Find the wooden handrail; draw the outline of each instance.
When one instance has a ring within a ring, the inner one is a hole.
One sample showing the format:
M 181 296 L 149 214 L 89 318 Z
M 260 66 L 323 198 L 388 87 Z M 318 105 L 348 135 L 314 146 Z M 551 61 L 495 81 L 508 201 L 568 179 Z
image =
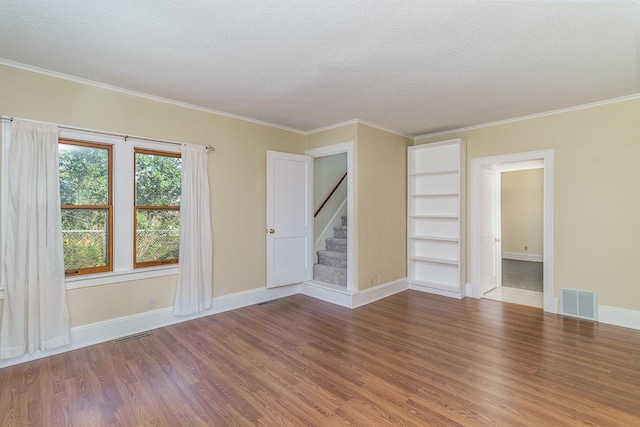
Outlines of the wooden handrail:
M 314 215 L 314 219 L 316 217 L 323 208 L 328 201 L 335 192 L 337 189 L 347 176 L 347 172 L 345 172 L 345 173 L 339 181 L 334 187 L 332 191 L 330 193 L 325 199 L 321 205 L 317 210 Z

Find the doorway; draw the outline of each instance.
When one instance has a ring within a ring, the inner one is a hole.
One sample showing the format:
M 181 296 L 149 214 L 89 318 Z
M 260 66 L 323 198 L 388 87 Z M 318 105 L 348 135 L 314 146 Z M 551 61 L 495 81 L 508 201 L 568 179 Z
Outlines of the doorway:
M 542 245 L 543 273 L 543 309 L 548 312 L 557 313 L 557 303 L 553 293 L 553 199 L 554 153 L 552 149 L 537 151 L 471 159 L 471 276 L 472 282 L 468 290 L 467 295 L 480 299 L 485 292 L 500 285 L 502 261 L 501 223 L 499 183 L 502 172 L 532 169 L 543 169 L 543 241 Z M 494 286 L 491 280 L 496 281 Z
M 356 168 L 353 150 L 353 141 L 307 150 L 306 155 L 311 156 L 317 165 L 322 165 L 314 174 L 314 181 L 326 182 L 320 185 L 321 189 L 316 185 L 316 191 L 321 191 L 320 199 L 314 210 L 314 214 L 342 177 L 341 176 L 329 183 L 326 177 L 327 171 L 340 168 L 334 165 L 341 165 L 346 159 L 346 177 L 316 217 L 314 243 L 314 260 L 318 261 L 318 250 L 326 251 L 327 239 L 331 240 L 331 244 L 342 245 L 340 241 L 344 236 L 346 248 L 346 287 L 328 284 L 322 281 L 312 280 L 315 285 L 333 287 L 349 290 L 355 290 L 356 279 L 357 247 L 356 243 L 357 229 L 357 224 L 355 220 L 355 192 Z M 333 236 L 334 227 L 343 227 L 344 234 L 335 240 Z M 341 263 L 341 260 L 332 259 L 332 254 L 324 252 L 323 257 L 328 258 L 327 264 Z M 338 252 L 343 249 L 331 248 L 331 252 Z M 341 190 L 342 186 L 346 192 L 346 200 Z
M 499 200 L 500 200 L 498 226 L 501 251 L 497 254 L 500 264 L 497 268 L 500 279 L 496 288 L 482 294 L 484 298 L 541 308 L 543 307 L 543 208 L 544 204 L 543 193 L 543 169 L 528 161 L 524 166 L 519 164 L 497 165 Z

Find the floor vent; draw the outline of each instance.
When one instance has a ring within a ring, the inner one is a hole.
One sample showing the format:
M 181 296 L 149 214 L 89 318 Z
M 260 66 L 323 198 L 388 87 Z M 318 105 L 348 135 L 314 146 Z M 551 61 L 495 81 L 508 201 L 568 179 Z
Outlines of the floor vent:
M 149 336 L 152 334 L 149 332 L 143 332 L 141 333 L 140 333 L 124 337 L 116 339 L 111 342 L 115 344 L 123 342 L 136 339 L 147 336 Z
M 569 316 L 592 320 L 597 320 L 597 312 L 596 293 L 591 291 L 578 290 L 574 289 L 562 288 L 560 297 L 561 309 L 561 314 Z

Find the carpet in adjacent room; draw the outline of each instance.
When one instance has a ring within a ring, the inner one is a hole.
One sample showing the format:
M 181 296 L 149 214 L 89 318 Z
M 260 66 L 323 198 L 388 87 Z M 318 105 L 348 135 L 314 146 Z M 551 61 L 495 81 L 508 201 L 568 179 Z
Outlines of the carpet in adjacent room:
M 537 262 L 525 261 L 506 259 L 502 259 L 502 286 L 534 291 L 539 292 L 543 292 L 543 262 Z

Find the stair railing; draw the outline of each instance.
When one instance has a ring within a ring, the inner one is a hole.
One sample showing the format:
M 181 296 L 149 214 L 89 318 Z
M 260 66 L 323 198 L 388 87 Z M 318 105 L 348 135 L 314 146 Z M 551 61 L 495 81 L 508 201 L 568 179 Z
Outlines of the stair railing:
M 316 217 L 326 204 L 347 176 L 347 172 L 345 172 L 345 173 L 329 194 L 325 199 L 318 209 L 316 211 L 314 215 L 314 219 Z

